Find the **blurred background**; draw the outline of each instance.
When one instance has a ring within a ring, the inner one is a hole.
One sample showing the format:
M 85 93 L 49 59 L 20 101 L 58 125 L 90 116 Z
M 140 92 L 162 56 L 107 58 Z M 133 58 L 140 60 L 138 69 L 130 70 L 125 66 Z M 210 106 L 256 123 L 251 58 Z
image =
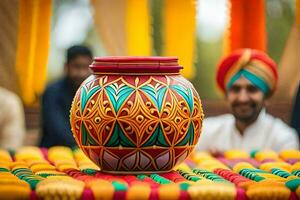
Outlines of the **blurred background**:
M 291 108 L 300 77 L 300 64 L 296 56 L 300 56 L 300 19 L 299 0 L 180 0 L 50 0 L 0 0 L 0 86 L 8 89 L 20 95 L 24 103 L 27 131 L 27 144 L 35 144 L 39 137 L 39 116 L 40 112 L 39 99 L 47 84 L 62 76 L 66 49 L 75 44 L 84 44 L 92 48 L 95 56 L 129 55 L 146 56 L 178 56 L 180 64 L 184 66 L 182 74 L 192 82 L 203 100 L 204 111 L 206 116 L 227 112 L 227 108 L 222 96 L 215 84 L 215 75 L 216 65 L 223 56 L 238 48 L 246 47 L 259 49 L 265 51 L 275 60 L 278 65 L 280 76 L 278 90 L 274 97 L 269 101 L 268 110 L 273 114 L 289 122 Z

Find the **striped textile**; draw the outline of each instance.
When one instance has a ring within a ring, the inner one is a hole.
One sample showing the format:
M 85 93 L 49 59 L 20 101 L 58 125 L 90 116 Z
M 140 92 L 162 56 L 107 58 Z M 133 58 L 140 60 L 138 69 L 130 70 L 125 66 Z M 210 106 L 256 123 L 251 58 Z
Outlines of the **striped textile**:
M 275 90 L 278 80 L 278 75 L 276 63 L 266 54 L 264 52 L 252 49 L 242 49 L 235 51 L 230 55 L 226 57 L 222 60 L 218 66 L 217 71 L 216 79 L 217 83 L 221 90 L 225 93 L 234 83 L 237 80 L 242 76 L 248 79 L 251 83 L 257 87 L 267 96 L 271 96 Z

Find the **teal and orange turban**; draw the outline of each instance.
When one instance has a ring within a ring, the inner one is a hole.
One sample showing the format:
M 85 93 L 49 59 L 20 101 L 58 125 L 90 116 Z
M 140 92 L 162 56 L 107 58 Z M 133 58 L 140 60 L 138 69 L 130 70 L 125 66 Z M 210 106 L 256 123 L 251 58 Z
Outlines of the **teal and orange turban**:
M 267 54 L 261 51 L 250 49 L 242 49 L 234 52 L 230 55 L 224 58 L 219 65 L 217 71 L 217 83 L 223 92 L 225 93 L 234 83 L 237 80 L 242 76 L 246 78 L 254 85 L 258 88 L 267 96 L 271 96 L 275 90 L 278 80 L 278 74 L 276 64 Z

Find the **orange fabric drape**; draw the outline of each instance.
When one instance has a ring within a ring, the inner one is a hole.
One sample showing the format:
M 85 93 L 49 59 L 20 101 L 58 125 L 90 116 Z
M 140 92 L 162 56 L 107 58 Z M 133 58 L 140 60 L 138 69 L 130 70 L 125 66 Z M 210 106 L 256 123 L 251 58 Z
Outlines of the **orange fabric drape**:
M 242 48 L 249 48 L 258 49 L 266 52 L 266 37 L 265 1 L 263 0 L 230 0 L 230 22 L 228 38 L 229 40 L 229 47 L 226 49 L 230 52 L 224 52 L 229 53 L 234 50 Z
M 43 91 L 45 85 L 46 77 L 48 56 L 50 40 L 50 31 L 51 25 L 50 25 L 52 9 L 52 0 L 19 0 L 19 15 L 18 32 L 17 41 L 16 64 L 16 71 L 18 78 L 20 93 L 25 105 L 31 105 L 36 103 L 38 95 Z
M 127 55 L 126 30 L 126 25 L 125 21 L 126 17 L 126 1 L 124 0 L 118 1 L 120 0 L 91 0 L 92 5 L 94 9 L 94 15 L 93 15 L 95 26 L 100 36 L 102 42 L 106 50 L 108 55 Z
M 181 65 L 185 68 L 182 71 L 182 75 L 187 78 L 193 78 L 195 75 L 194 62 L 194 58 L 196 39 L 196 1 L 192 0 L 165 0 L 163 7 L 163 23 L 164 27 L 163 34 L 163 39 L 164 43 L 163 48 L 163 56 L 178 56 L 180 65 Z

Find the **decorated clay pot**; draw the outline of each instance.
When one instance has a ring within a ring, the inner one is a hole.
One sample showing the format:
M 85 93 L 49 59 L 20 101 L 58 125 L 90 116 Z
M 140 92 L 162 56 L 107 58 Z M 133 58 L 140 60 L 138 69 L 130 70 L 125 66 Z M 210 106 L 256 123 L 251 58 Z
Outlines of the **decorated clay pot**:
M 70 117 L 72 132 L 78 145 L 91 160 L 99 166 L 102 171 L 114 173 L 131 173 L 164 172 L 172 170 L 174 166 L 187 158 L 192 151 L 199 138 L 202 126 L 203 112 L 199 96 L 192 84 L 180 75 L 179 71 L 182 67 L 178 65 L 176 57 L 100 57 L 95 59 L 90 67 L 94 74 L 86 79 L 78 90 L 73 100 Z

